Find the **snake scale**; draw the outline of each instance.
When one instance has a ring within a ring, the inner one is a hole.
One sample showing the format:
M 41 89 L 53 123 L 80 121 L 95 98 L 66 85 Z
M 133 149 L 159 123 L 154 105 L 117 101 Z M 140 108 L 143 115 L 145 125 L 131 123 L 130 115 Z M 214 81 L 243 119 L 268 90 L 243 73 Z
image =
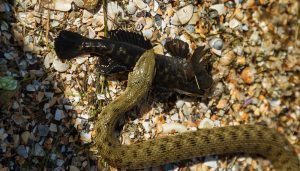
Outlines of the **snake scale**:
M 153 78 L 155 74 L 155 62 L 153 50 L 147 50 L 141 57 L 136 64 L 133 71 L 129 74 L 127 87 L 124 93 L 105 107 L 99 115 L 96 125 L 97 136 L 95 138 L 95 143 L 101 156 L 112 166 L 117 168 L 134 169 L 145 168 L 196 157 L 211 155 L 232 154 L 236 153 L 259 154 L 269 159 L 276 170 L 284 170 L 299 171 L 300 167 L 299 160 L 291 145 L 286 138 L 274 130 L 260 125 L 244 125 L 223 127 L 208 129 L 203 129 L 196 131 L 178 134 L 174 136 L 169 136 L 150 140 L 129 145 L 122 145 L 114 134 L 116 124 L 121 116 L 127 111 L 131 109 L 145 97 L 151 86 Z

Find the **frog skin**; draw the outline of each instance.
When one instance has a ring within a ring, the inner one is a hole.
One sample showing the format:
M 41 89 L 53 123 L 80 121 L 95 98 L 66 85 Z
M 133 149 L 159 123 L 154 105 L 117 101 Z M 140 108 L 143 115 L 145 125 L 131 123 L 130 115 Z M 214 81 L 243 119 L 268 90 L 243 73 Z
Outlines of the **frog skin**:
M 84 54 L 93 54 L 99 57 L 100 59 L 99 71 L 105 75 L 109 75 L 122 72 L 130 72 L 142 54 L 147 50 L 152 49 L 152 46 L 149 40 L 145 40 L 142 35 L 135 33 L 122 30 L 109 31 L 108 38 L 96 39 L 90 39 L 77 33 L 64 30 L 63 29 L 55 40 L 55 50 L 58 57 L 62 59 L 70 60 Z M 206 65 L 208 61 L 202 58 L 206 54 L 207 50 L 205 50 L 203 46 L 198 47 L 189 59 L 189 48 L 188 44 L 178 39 L 175 39 L 170 41 L 166 42 L 165 48 L 172 56 L 168 56 L 155 54 L 156 66 L 155 65 L 156 72 L 154 80 L 154 85 L 177 91 L 177 92 L 193 96 L 202 96 L 205 92 L 206 89 L 210 88 L 213 82 L 212 78 L 206 69 Z

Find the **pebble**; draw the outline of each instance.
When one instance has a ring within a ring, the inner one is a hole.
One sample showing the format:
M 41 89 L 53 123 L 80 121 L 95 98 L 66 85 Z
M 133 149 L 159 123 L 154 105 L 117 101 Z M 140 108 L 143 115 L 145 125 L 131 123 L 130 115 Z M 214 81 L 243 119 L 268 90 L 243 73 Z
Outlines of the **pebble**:
M 213 128 L 214 127 L 214 123 L 211 119 L 205 118 L 202 120 L 201 121 L 199 125 L 199 128 Z
M 138 8 L 142 10 L 146 8 L 147 6 L 147 4 L 142 1 L 144 0 L 133 0 L 133 4 L 134 2 Z
M 226 3 L 225 1 L 225 6 L 229 8 L 235 8 L 235 6 L 236 6 L 234 1 L 227 1 Z
M 40 124 L 39 126 L 38 124 L 38 131 L 40 136 L 47 136 L 49 132 L 49 127 L 45 125 Z
M 225 54 L 221 56 L 220 60 L 220 64 L 224 66 L 226 66 L 230 64 L 234 61 L 236 57 L 235 53 L 231 50 L 232 51 L 230 51 Z
M 217 169 L 218 168 L 217 159 L 216 157 L 208 156 L 204 158 L 206 159 L 205 160 L 203 164 L 212 168 Z
M 151 130 L 150 122 L 148 121 L 144 121 L 142 124 L 146 133 L 149 133 Z
M 194 33 L 195 31 L 195 27 L 194 26 L 189 24 L 189 25 L 186 26 L 185 29 L 188 33 Z
M 94 15 L 90 12 L 86 10 L 83 10 L 82 19 L 82 23 L 87 23 L 93 16 Z
M 171 24 L 174 25 L 183 25 L 189 22 L 189 21 L 192 17 L 193 16 L 194 6 L 192 5 L 188 5 L 184 7 L 175 12 L 175 13 L 171 19 Z
M 63 166 L 64 162 L 65 161 L 61 159 L 57 159 L 56 161 L 56 165 L 60 167 Z
M 178 121 L 179 119 L 179 115 L 180 114 L 176 113 L 174 114 L 169 118 L 174 121 Z
M 61 62 L 61 60 L 57 59 L 56 58 L 53 62 L 53 67 L 56 71 L 60 72 L 64 72 L 68 70 L 69 69 L 69 65 L 66 63 Z
M 34 92 L 38 90 L 35 88 L 36 87 L 31 84 L 28 84 L 26 87 L 26 91 L 30 92 Z
M 96 34 L 93 28 L 89 26 L 87 27 L 88 31 L 88 36 L 90 39 L 94 39 L 96 35 Z
M 188 24 L 191 25 L 196 25 L 197 23 L 198 21 L 199 23 L 200 18 L 198 12 L 194 12 L 191 19 L 189 20 Z
M 54 53 L 53 52 L 49 52 L 45 57 L 44 62 L 43 63 L 46 69 L 49 69 L 55 58 Z
M 112 19 L 110 20 L 114 20 L 116 16 L 124 17 L 124 12 L 121 6 L 119 6 L 117 2 L 115 2 L 109 1 L 107 5 L 107 15 Z
M 186 105 L 184 105 L 182 109 L 184 114 L 184 115 L 189 116 L 192 112 L 192 108 L 191 108 Z
M 128 13 L 128 14 L 132 15 L 135 14 L 135 13 L 137 9 L 135 3 L 134 3 L 131 1 L 130 1 L 126 8 L 126 9 Z
M 164 123 L 166 124 L 162 124 L 162 133 L 173 133 L 175 131 L 179 133 L 186 132 L 189 130 L 183 125 L 178 123 Z
M 149 40 L 151 39 L 153 35 L 153 31 L 151 29 L 147 29 L 142 31 L 143 36 Z
M 210 6 L 210 9 L 213 9 L 217 11 L 219 15 L 225 15 L 226 14 L 226 10 L 224 4 L 217 4 Z
M 54 95 L 54 93 L 52 92 L 44 92 L 45 97 L 49 98 L 47 99 L 52 99 Z
M 155 11 L 155 12 L 159 9 L 159 5 L 157 1 L 155 0 L 154 0 L 153 11 Z
M 60 11 L 70 11 L 72 7 L 72 4 L 73 0 L 54 0 L 54 9 Z
M 13 114 L 12 116 L 12 120 L 18 125 L 22 125 L 26 123 L 27 121 L 27 119 L 25 118 L 26 117 L 20 114 Z
M 144 29 L 150 29 L 153 25 L 153 19 L 149 17 L 146 17 L 145 20 L 145 24 Z
M 219 109 L 223 109 L 228 106 L 228 100 L 226 99 L 223 99 L 219 100 L 219 101 L 216 107 Z
M 231 19 L 229 23 L 229 27 L 233 29 L 234 28 L 238 27 L 240 24 L 240 23 L 237 19 L 233 18 L 234 19 Z
M 21 146 L 18 146 L 16 150 L 19 155 L 25 158 L 29 157 L 28 156 L 27 146 L 26 148 L 24 145 L 19 145 Z
M 244 66 L 246 64 L 246 60 L 245 56 L 238 56 L 236 59 L 236 63 L 239 65 Z
M 28 142 L 30 136 L 30 132 L 28 131 L 24 131 L 21 135 L 21 139 L 24 144 L 26 145 Z
M 176 101 L 176 107 L 178 108 L 182 108 L 185 103 L 185 101 L 180 99 Z
M 20 143 L 20 136 L 18 134 L 14 134 L 13 137 L 13 147 L 16 148 Z M 3 141 L 6 137 L 2 135 L 0 135 L 0 139 Z
M 243 81 L 247 84 L 252 84 L 254 82 L 255 78 L 256 70 L 252 67 L 247 67 L 245 68 L 244 68 L 241 74 L 241 77 Z
M 56 108 L 55 115 L 54 119 L 58 121 L 60 121 L 63 117 L 64 119 L 64 114 L 63 110 L 57 109 Z
M 45 154 L 45 152 L 39 143 L 36 143 L 33 150 L 33 155 L 36 156 L 43 157 Z
M 92 135 L 91 132 L 86 132 L 82 131 L 80 134 L 80 136 L 81 140 L 85 142 L 85 143 L 89 143 L 93 140 L 91 139 Z
M 51 123 L 49 129 L 51 132 L 57 132 L 57 125 L 53 123 Z
M 0 128 L 0 138 L 2 141 L 6 139 L 8 135 L 9 134 L 5 133 L 5 129 L 4 128 Z
M 223 44 L 224 44 L 222 39 L 217 37 L 215 38 L 213 38 L 209 41 L 209 45 L 213 48 L 217 50 L 221 50 L 223 48 Z

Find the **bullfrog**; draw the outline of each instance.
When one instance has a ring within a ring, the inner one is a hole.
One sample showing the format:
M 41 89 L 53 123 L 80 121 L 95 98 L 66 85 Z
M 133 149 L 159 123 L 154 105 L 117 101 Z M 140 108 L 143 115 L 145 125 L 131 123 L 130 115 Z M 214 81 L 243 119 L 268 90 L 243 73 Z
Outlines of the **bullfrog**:
M 123 30 L 113 30 L 108 32 L 108 37 L 101 37 L 101 39 L 91 39 L 74 32 L 62 30 L 59 34 L 54 43 L 54 48 L 58 57 L 64 60 L 70 60 L 84 54 L 92 54 L 100 58 L 99 71 L 105 75 L 109 75 L 124 72 L 130 72 L 140 57 L 145 51 L 153 48 L 150 40 L 146 40 L 143 36 L 137 33 Z M 174 90 L 180 93 L 192 96 L 202 96 L 205 92 L 205 90 L 210 88 L 213 82 L 213 80 L 207 69 L 208 60 L 202 57 L 209 51 L 203 46 L 196 48 L 193 54 L 189 56 L 189 47 L 187 43 L 179 39 L 173 39 L 166 42 L 164 48 L 172 55 L 170 56 L 155 54 L 155 68 L 156 72 L 153 84 L 157 86 L 169 89 Z

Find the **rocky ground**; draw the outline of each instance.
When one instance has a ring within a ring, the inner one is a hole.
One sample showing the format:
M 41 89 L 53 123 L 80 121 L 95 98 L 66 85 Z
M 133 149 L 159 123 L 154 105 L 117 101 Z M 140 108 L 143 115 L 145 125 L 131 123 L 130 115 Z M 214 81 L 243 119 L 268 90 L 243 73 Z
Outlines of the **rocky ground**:
M 299 4 L 296 0 L 208 0 L 191 1 L 187 0 L 125 0 L 117 2 L 108 2 L 106 14 L 103 5 L 90 10 L 79 8 L 81 0 L 17 0 L 0 0 L 0 139 L 0 170 L 98 170 L 113 170 L 97 154 L 97 149 L 93 148 L 94 127 L 95 117 L 104 106 L 120 95 L 126 86 L 126 80 L 122 81 L 101 76 L 97 71 L 97 58 L 88 55 L 69 61 L 62 61 L 58 59 L 53 48 L 54 39 L 62 29 L 74 31 L 91 38 L 98 38 L 106 35 L 105 31 L 119 28 L 139 32 L 156 45 L 155 49 L 156 53 L 167 54 L 163 47 L 167 39 L 178 38 L 188 43 L 192 53 L 198 46 L 205 45 L 209 47 L 214 85 L 204 98 L 194 98 L 170 92 L 160 93 L 154 89 L 146 100 L 124 118 L 125 125 L 122 129 L 120 139 L 124 145 L 178 132 L 231 125 L 248 124 L 265 124 L 283 133 L 293 145 L 300 158 L 300 108 L 299 73 L 300 69 Z M 268 160 L 246 156 L 208 156 L 157 167 L 152 170 L 271 170 L 272 168 Z

